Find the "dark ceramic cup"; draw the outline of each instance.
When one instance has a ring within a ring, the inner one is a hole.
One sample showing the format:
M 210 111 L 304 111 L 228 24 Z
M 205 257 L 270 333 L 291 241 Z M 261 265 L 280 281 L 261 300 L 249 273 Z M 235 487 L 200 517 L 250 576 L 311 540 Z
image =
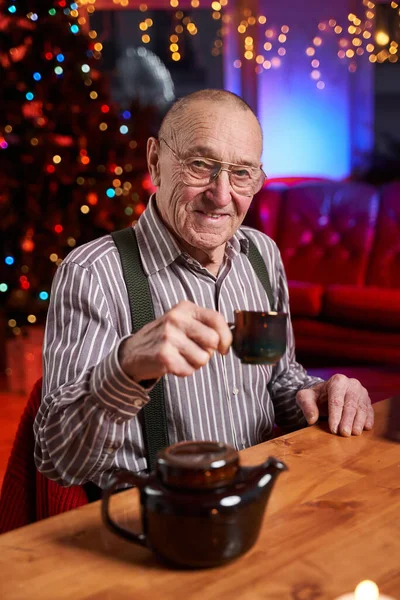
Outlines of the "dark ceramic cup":
M 275 364 L 282 356 L 286 349 L 286 337 L 287 313 L 247 311 L 238 309 L 235 313 L 235 323 L 230 325 L 233 335 L 233 339 L 232 346 L 235 353 L 243 363 L 250 364 Z

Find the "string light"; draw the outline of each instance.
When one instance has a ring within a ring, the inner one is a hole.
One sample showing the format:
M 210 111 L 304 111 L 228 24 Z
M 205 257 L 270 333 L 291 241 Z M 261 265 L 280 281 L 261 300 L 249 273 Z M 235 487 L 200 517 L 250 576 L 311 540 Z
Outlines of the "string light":
M 337 54 L 340 60 L 348 59 L 348 70 L 353 74 L 357 69 L 357 63 L 355 59 L 364 55 L 366 52 L 370 54 L 369 59 L 370 63 L 379 62 L 383 62 L 387 60 L 394 62 L 398 60 L 396 48 L 393 44 L 394 40 L 390 40 L 389 34 L 383 30 L 376 31 L 375 36 L 375 43 L 383 48 L 375 55 L 375 46 L 371 42 L 372 34 L 370 30 L 373 28 L 376 17 L 375 10 L 375 3 L 368 0 L 363 0 L 364 10 L 365 14 L 363 19 L 353 13 L 349 13 L 347 17 L 348 24 L 343 27 L 336 20 L 332 18 L 325 22 L 318 23 L 318 30 L 324 34 L 332 31 L 338 36 L 346 30 L 350 37 L 341 37 L 338 42 L 339 48 Z M 314 59 L 318 50 L 322 43 L 322 39 L 320 35 L 313 37 L 313 46 L 309 46 L 306 50 L 306 54 L 312 58 L 311 65 L 313 70 L 315 70 L 315 64 Z M 321 90 L 323 86 L 317 85 Z M 391 4 L 392 9 L 395 7 Z M 321 83 L 319 79 L 317 83 Z
M 390 39 L 389 35 L 386 32 L 382 31 L 377 31 L 375 35 L 375 40 L 377 43 L 378 44 L 382 46 L 386 46 L 389 43 Z

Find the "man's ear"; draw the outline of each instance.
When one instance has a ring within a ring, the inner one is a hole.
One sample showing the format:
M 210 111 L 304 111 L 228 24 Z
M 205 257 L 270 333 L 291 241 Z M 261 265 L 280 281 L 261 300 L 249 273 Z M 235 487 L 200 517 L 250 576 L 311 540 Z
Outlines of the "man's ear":
M 152 182 L 154 186 L 160 186 L 160 175 L 159 156 L 159 152 L 160 148 L 158 140 L 154 137 L 150 137 L 147 142 L 147 163 L 148 169 Z

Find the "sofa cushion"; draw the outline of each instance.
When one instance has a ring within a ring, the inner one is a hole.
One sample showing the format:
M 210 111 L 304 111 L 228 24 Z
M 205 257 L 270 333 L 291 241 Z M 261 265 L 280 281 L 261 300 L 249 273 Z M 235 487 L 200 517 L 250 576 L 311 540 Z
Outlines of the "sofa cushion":
M 376 287 L 362 287 L 352 286 L 332 285 L 327 287 L 324 298 L 323 307 L 322 311 L 324 316 L 339 322 L 344 323 L 363 326 L 373 330 L 382 329 L 389 331 L 400 331 L 400 289 L 388 289 Z
M 319 315 L 321 311 L 322 305 L 323 288 L 321 285 L 299 281 L 290 280 L 288 283 L 289 287 L 290 307 L 292 316 L 303 316 L 314 317 Z
M 294 332 L 296 343 L 296 355 L 301 362 L 306 365 L 329 364 L 382 364 L 400 366 L 400 331 L 392 332 L 382 329 L 373 330 L 365 328 L 347 326 L 340 324 L 323 322 L 317 319 L 305 318 L 294 318 L 293 323 Z
M 283 186 L 281 185 L 276 186 L 266 185 L 254 196 L 244 221 L 244 225 L 250 226 L 263 232 L 272 238 L 276 240 L 277 232 L 278 222 Z
M 381 194 L 381 200 L 374 245 L 372 250 L 370 263 L 367 275 L 367 285 L 369 285 L 392 288 L 400 288 L 400 180 L 383 187 Z
M 287 189 L 281 204 L 282 213 L 279 222 L 278 233 L 276 241 L 281 252 L 288 279 L 301 280 L 324 284 L 346 284 L 361 285 L 365 283 L 365 276 L 371 248 L 378 209 L 379 196 L 375 188 L 366 184 L 326 182 L 300 184 Z

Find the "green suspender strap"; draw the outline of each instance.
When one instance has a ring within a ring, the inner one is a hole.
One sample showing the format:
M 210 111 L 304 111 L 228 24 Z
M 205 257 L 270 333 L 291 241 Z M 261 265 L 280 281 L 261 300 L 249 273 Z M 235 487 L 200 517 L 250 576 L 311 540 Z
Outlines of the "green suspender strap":
M 135 333 L 145 325 L 155 319 L 153 304 L 148 280 L 143 268 L 135 232 L 132 226 L 111 234 L 119 252 L 121 260 L 123 273 L 127 289 L 132 319 L 132 332 Z M 158 452 L 168 446 L 169 442 L 164 397 L 163 379 L 160 379 L 149 394 L 151 399 L 142 410 L 144 417 L 144 437 L 149 471 L 155 467 Z M 249 242 L 249 260 L 265 290 L 272 310 L 274 310 L 274 298 L 266 265 L 261 255 L 253 241 L 248 238 Z
M 251 264 L 255 272 L 263 286 L 266 292 L 269 302 L 271 308 L 271 312 L 275 310 L 274 305 L 274 298 L 269 276 L 267 268 L 264 260 L 261 254 L 258 249 L 254 243 L 250 238 L 246 236 L 249 242 L 249 253 L 248 257 Z
M 145 325 L 155 319 L 153 304 L 148 279 L 143 269 L 135 232 L 132 226 L 111 234 L 120 254 L 123 272 L 129 299 L 132 321 L 132 332 L 135 333 Z M 144 438 L 149 471 L 154 469 L 158 452 L 168 446 L 169 442 L 164 397 L 163 379 L 160 379 L 150 392 L 150 400 L 142 410 L 144 419 Z

